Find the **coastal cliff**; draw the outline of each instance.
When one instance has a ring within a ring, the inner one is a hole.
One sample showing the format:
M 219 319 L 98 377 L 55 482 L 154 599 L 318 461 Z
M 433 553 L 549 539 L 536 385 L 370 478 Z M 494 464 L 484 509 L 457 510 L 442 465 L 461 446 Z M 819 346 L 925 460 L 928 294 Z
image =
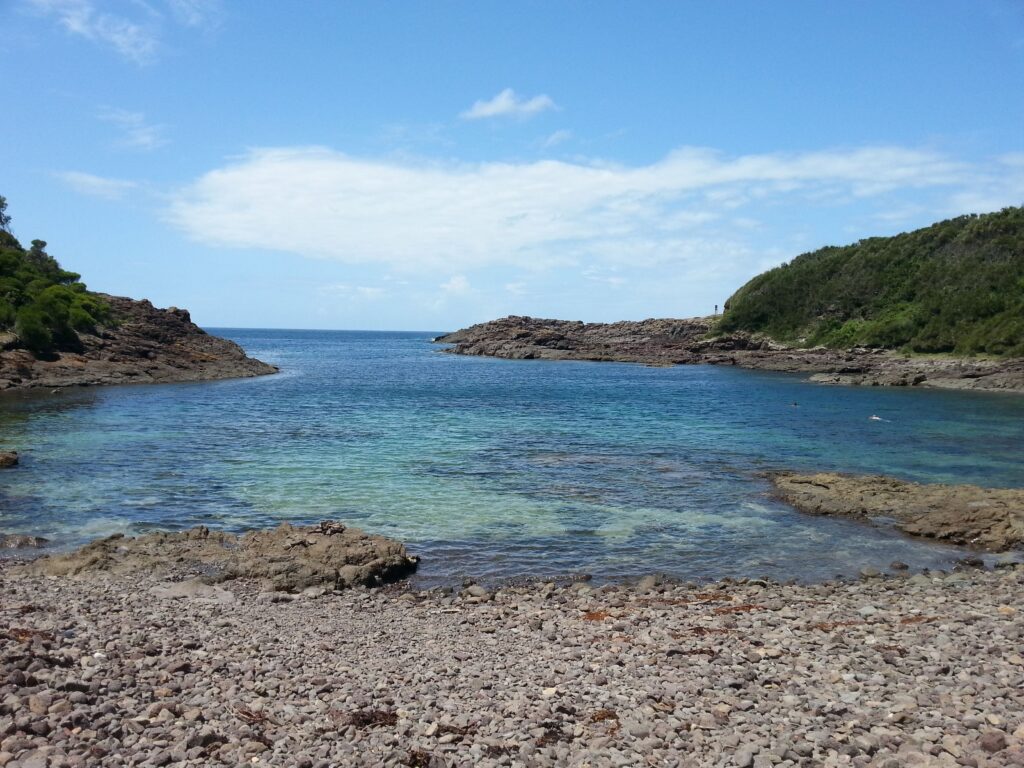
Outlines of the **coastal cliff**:
M 178 308 L 160 309 L 145 300 L 140 301 L 101 294 L 94 294 L 109 304 L 111 321 L 90 331 L 79 331 L 77 348 L 59 350 L 41 356 L 21 347 L 14 333 L 0 331 L 0 390 L 91 385 L 196 381 L 258 376 L 277 372 L 276 367 L 251 358 L 235 343 L 209 334 L 193 323 L 188 312 Z
M 818 383 L 882 386 L 916 386 L 978 390 L 1024 392 L 1024 358 L 995 358 L 911 357 L 887 350 L 862 348 L 832 349 L 824 347 L 802 348 L 782 344 L 758 334 L 739 332 L 709 338 L 715 318 L 654 319 L 603 324 L 511 316 L 477 325 L 436 338 L 434 342 L 452 345 L 445 352 L 513 359 L 571 360 L 628 362 L 655 365 L 696 364 L 733 365 L 745 368 L 807 374 Z

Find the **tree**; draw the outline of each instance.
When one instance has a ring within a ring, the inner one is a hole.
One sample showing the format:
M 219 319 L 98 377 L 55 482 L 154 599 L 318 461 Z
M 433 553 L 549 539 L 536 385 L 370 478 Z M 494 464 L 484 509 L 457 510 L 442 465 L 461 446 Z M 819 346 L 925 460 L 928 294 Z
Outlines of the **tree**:
M 89 293 L 79 274 L 62 269 L 58 261 L 46 251 L 47 243 L 41 239 L 33 240 L 30 248 L 24 249 L 8 229 L 10 218 L 6 213 L 7 200 L 0 195 L 0 331 L 13 330 L 22 346 L 40 355 L 58 350 L 78 350 L 82 344 L 77 332 L 91 333 L 96 331 L 97 325 L 110 320 L 110 306 L 97 295 Z
M 5 196 L 0 196 L 0 230 L 9 234 L 11 234 L 10 228 L 11 216 L 6 212 L 8 205 Z

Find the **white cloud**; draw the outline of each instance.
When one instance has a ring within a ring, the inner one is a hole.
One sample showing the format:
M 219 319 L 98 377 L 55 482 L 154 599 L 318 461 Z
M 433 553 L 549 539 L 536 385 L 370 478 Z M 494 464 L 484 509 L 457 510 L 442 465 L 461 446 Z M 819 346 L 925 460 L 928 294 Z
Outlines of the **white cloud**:
M 583 270 L 582 275 L 585 279 L 590 281 L 604 284 L 613 287 L 618 287 L 625 284 L 627 281 L 624 277 L 614 274 L 609 274 L 601 270 L 591 268 Z
M 323 294 L 339 298 L 345 298 L 349 299 L 356 298 L 371 300 L 379 299 L 385 295 L 385 291 L 381 287 L 365 286 L 355 286 L 339 283 L 320 285 L 318 291 Z
M 507 116 L 528 117 L 543 111 L 551 109 L 557 109 L 555 102 L 546 95 L 540 95 L 529 99 L 521 98 L 511 89 L 507 88 L 489 100 L 478 100 L 467 110 L 459 115 L 464 119 L 471 120 Z
M 111 47 L 124 57 L 140 64 L 148 63 L 156 56 L 158 41 L 152 29 L 120 15 L 99 11 L 90 0 L 28 0 L 28 5 L 43 14 L 55 17 L 60 25 L 68 32 Z
M 448 281 L 439 286 L 446 295 L 459 296 L 466 295 L 471 291 L 471 287 L 467 278 L 463 275 L 456 275 L 451 277 Z
M 67 171 L 54 174 L 60 179 L 79 194 L 110 200 L 122 199 L 126 194 L 139 186 L 136 182 L 118 179 L 102 177 L 82 172 L 72 171 Z
M 504 290 L 509 293 L 515 295 L 520 296 L 525 294 L 527 290 L 527 284 L 523 282 L 512 282 L 504 284 Z
M 964 190 L 953 196 L 946 213 L 953 216 L 965 213 L 981 213 L 998 210 L 1004 207 L 1024 205 L 1024 153 L 1017 152 L 1003 155 L 997 159 L 997 165 L 983 174 L 984 182 Z
M 190 27 L 208 27 L 218 24 L 223 16 L 223 9 L 220 0 L 167 0 L 167 4 L 176 20 L 182 25 Z
M 122 137 L 117 144 L 125 148 L 147 151 L 155 149 L 168 143 L 164 135 L 164 127 L 160 125 L 154 125 L 147 122 L 143 113 L 129 111 L 121 109 L 104 110 L 100 115 L 100 119 L 118 126 L 122 131 Z
M 785 154 L 775 153 L 729 157 L 709 149 L 683 148 L 652 164 L 632 167 L 599 162 L 441 163 L 354 158 L 322 147 L 259 149 L 201 177 L 176 195 L 167 213 L 170 221 L 198 242 L 228 247 L 270 249 L 350 263 L 376 263 L 403 270 L 444 270 L 450 274 L 497 264 L 529 269 L 596 262 L 629 265 L 713 260 L 717 270 L 751 257 L 746 234 L 727 225 L 745 205 L 757 216 L 784 202 L 808 219 L 815 205 L 887 205 L 890 197 L 913 193 L 950 195 L 986 189 L 986 177 L 978 169 L 933 152 L 897 147 L 874 147 Z
M 28 7 L 43 16 L 52 18 L 69 33 L 111 48 L 125 58 L 139 64 L 148 64 L 156 59 L 161 47 L 161 37 L 168 19 L 182 26 L 196 28 L 209 28 L 218 23 L 222 16 L 221 0 L 166 0 L 160 5 L 142 0 L 131 0 L 119 3 L 100 3 L 95 0 L 23 0 Z M 116 13 L 110 7 L 118 7 Z
M 541 145 L 544 148 L 551 148 L 567 141 L 573 137 L 572 131 L 565 129 L 561 129 L 555 131 L 544 139 Z

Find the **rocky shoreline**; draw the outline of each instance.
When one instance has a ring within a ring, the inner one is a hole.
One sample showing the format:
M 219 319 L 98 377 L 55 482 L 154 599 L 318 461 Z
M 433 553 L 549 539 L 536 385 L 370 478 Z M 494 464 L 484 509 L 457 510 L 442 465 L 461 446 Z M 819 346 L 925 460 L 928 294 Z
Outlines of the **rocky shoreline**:
M 176 308 L 158 309 L 149 302 L 99 294 L 110 305 L 116 324 L 98 329 L 95 334 L 79 333 L 81 348 L 62 351 L 43 360 L 18 346 L 14 334 L 0 333 L 0 390 L 117 384 L 184 382 L 258 376 L 278 372 L 276 367 L 248 357 L 241 348 L 233 342 L 208 334 L 192 322 L 188 311 Z
M 1020 766 L 1024 760 L 1024 566 L 802 585 L 743 580 L 704 585 L 660 583 L 653 577 L 632 585 L 555 584 L 417 592 L 404 587 L 315 591 L 292 597 L 246 577 L 203 590 L 182 589 L 148 573 L 46 577 L 30 566 L 0 562 L 0 766 L 7 768 L 102 766 L 516 766 L 864 766 L 887 768 L 918 765 L 987 767 Z
M 453 345 L 446 351 L 453 354 L 487 356 L 511 359 L 606 361 L 662 365 L 696 364 L 733 365 L 745 368 L 807 374 L 817 383 L 871 386 L 912 386 L 1024 393 L 1024 359 L 997 360 L 939 357 L 907 357 L 888 351 L 860 348 L 847 350 L 791 348 L 768 339 L 743 333 L 707 339 L 715 318 L 657 319 L 601 324 L 512 316 L 480 324 L 438 337 L 435 342 Z
M 769 474 L 777 497 L 804 513 L 849 517 L 869 522 L 876 519 L 891 521 L 904 533 L 997 552 L 1002 552 L 1024 546 L 1024 490 L 984 488 L 971 485 L 919 484 L 884 476 L 859 476 L 836 473 L 799 474 L 788 471 Z

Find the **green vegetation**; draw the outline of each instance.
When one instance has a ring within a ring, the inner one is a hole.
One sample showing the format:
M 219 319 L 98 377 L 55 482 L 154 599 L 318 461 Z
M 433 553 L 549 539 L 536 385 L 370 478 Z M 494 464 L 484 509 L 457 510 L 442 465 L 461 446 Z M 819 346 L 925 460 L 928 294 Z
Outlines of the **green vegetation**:
M 33 240 L 29 249 L 24 249 L 11 232 L 6 200 L 0 195 L 0 330 L 13 330 L 22 346 L 38 354 L 51 352 L 58 349 L 73 349 L 80 346 L 77 331 L 94 331 L 97 324 L 109 320 L 109 306 L 98 296 L 87 291 L 78 274 L 63 270 L 57 261 L 45 251 L 46 243 L 41 240 Z
M 796 257 L 791 262 L 755 277 L 729 298 L 718 330 L 761 332 L 783 341 L 834 347 L 861 346 L 900 349 L 908 352 L 1024 356 L 1024 209 L 1015 206 L 992 214 L 963 216 L 895 237 L 866 239 L 846 247 L 828 247 Z

